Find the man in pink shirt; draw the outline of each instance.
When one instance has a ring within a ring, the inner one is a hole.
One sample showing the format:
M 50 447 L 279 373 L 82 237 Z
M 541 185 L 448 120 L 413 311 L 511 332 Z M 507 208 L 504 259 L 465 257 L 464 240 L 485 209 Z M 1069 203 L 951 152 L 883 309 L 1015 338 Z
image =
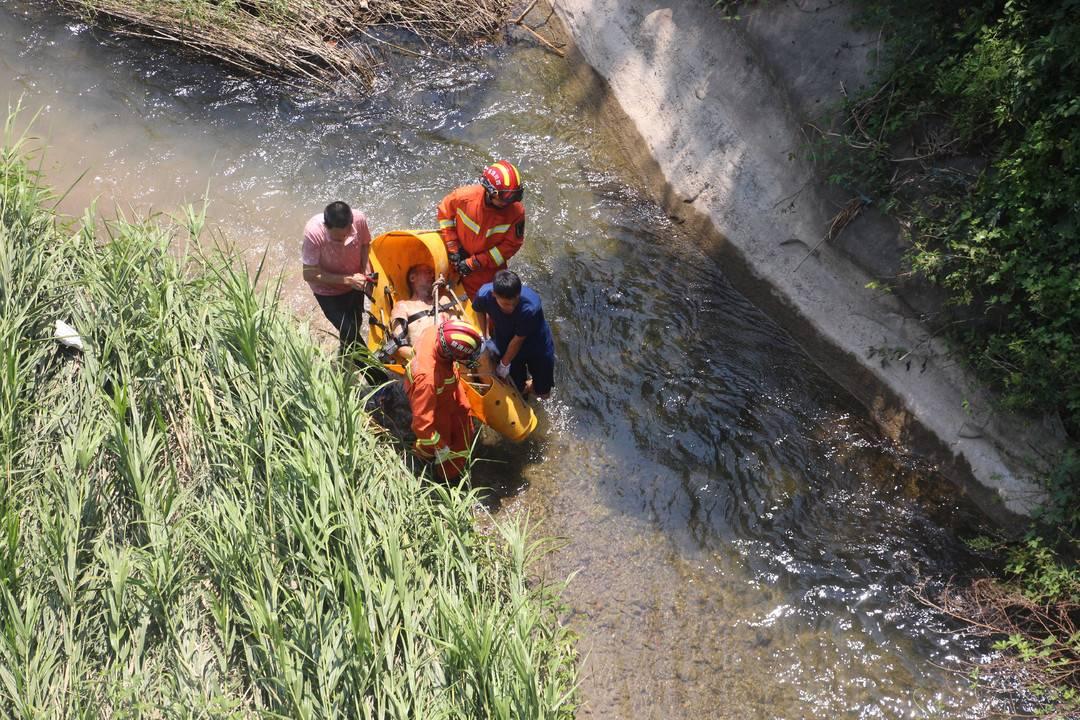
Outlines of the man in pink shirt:
M 366 216 L 342 201 L 335 201 L 326 206 L 324 212 L 311 218 L 305 226 L 302 248 L 303 278 L 307 281 L 327 319 L 338 329 L 342 354 L 347 353 L 358 340 L 362 323 L 364 292 L 367 283 L 372 281 L 372 268 L 369 258 L 371 239 Z

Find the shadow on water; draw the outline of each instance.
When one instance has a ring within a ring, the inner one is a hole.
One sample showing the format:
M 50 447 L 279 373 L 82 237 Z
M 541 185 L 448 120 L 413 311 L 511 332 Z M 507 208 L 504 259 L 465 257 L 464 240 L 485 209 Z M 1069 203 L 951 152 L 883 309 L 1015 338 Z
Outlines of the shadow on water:
M 667 217 L 620 156 L 620 140 L 601 128 L 587 102 L 593 82 L 527 43 L 439 52 L 420 58 L 390 54 L 375 96 L 290 99 L 269 83 L 235 78 L 223 71 L 43 16 L 16 2 L 0 10 L 0 92 L 40 107 L 51 148 L 45 173 L 58 185 L 89 168 L 86 182 L 65 202 L 74 213 L 100 194 L 103 205 L 168 208 L 209 190 L 212 220 L 250 257 L 269 256 L 268 268 L 284 270 L 286 304 L 306 317 L 314 306 L 295 265 L 301 227 L 327 200 L 342 197 L 368 212 L 374 231 L 434 226 L 437 200 L 499 156 L 517 160 L 527 179 L 527 242 L 512 264 L 542 296 L 559 357 L 556 398 L 541 407 L 542 429 L 523 445 L 484 444 L 474 482 L 489 489 L 487 507 L 502 516 L 530 514 L 543 534 L 562 537 L 566 545 L 545 560 L 540 571 L 558 580 L 577 573 L 566 594 L 569 621 L 583 634 L 582 717 L 629 718 L 969 717 L 981 714 L 985 701 L 939 666 L 980 653 L 938 616 L 911 601 L 909 590 L 920 574 L 960 573 L 972 560 L 957 537 L 982 522 L 932 468 L 881 437 L 863 411 L 758 310 L 731 287 L 698 238 Z

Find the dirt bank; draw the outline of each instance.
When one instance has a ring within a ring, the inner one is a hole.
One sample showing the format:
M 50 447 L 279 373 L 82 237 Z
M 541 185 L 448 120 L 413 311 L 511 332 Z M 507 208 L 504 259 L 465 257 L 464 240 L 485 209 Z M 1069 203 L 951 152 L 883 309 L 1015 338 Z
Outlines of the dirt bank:
M 1000 516 L 1030 513 L 1042 496 L 1035 479 L 1062 438 L 1052 422 L 1036 422 L 992 410 L 991 397 L 949 356 L 947 348 L 927 331 L 909 305 L 898 298 L 865 288 L 881 267 L 897 263 L 900 253 L 895 231 L 885 219 L 866 213 L 845 228 L 839 241 L 821 242 L 841 207 L 806 158 L 804 122 L 818 119 L 840 99 L 842 90 L 860 87 L 871 70 L 877 34 L 852 30 L 848 23 L 850 9 L 842 2 L 767 3 L 753 9 L 740 21 L 725 20 L 710 2 L 684 2 L 671 6 L 651 0 L 560 0 L 555 6 L 582 56 L 608 83 L 603 89 L 622 108 L 641 136 L 626 144 L 652 172 L 672 214 L 699 224 L 734 282 L 787 328 L 833 377 L 865 403 L 891 436 L 931 454 L 987 511 Z

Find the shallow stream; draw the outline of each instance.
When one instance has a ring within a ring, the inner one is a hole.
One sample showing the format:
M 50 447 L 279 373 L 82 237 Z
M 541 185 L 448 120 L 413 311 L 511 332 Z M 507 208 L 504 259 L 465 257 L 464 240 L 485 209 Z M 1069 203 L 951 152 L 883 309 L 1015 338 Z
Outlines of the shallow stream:
M 331 199 L 343 198 L 368 213 L 374 231 L 435 225 L 435 205 L 450 187 L 472 181 L 485 164 L 501 156 L 515 160 L 527 178 L 527 243 L 512 264 L 543 297 L 559 353 L 557 397 L 544 407 L 541 433 L 521 447 L 487 447 L 479 478 L 500 489 L 496 515 L 530 515 L 538 533 L 563 539 L 542 569 L 553 580 L 575 574 L 565 593 L 568 620 L 581 635 L 583 718 L 955 718 L 979 715 L 982 701 L 963 678 L 938 668 L 981 652 L 909 596 L 919 575 L 949 575 L 972 562 L 958 536 L 982 521 L 932 469 L 882 438 L 863 410 L 763 314 L 732 288 L 699 239 L 668 219 L 619 150 L 622 141 L 600 123 L 581 72 L 529 43 L 424 54 L 387 54 L 374 96 L 296 100 L 270 82 L 245 79 L 154 47 L 124 41 L 13 1 L 0 6 L 0 96 L 42 112 L 33 128 L 49 145 L 42 168 L 51 184 L 65 187 L 85 172 L 62 206 L 77 214 L 94 198 L 103 212 L 165 210 L 209 196 L 211 221 L 256 264 L 265 252 L 270 271 L 283 271 L 287 305 L 320 326 L 315 304 L 299 276 L 299 240 L 304 221 Z

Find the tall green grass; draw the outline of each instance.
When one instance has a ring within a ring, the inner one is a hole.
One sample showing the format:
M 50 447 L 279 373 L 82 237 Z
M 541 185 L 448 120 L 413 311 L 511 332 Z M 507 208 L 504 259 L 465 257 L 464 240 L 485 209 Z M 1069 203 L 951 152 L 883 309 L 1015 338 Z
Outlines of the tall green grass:
M 15 718 L 61 717 L 566 718 L 573 716 L 575 672 L 572 638 L 557 622 L 555 589 L 528 582 L 528 565 L 536 547 L 519 526 L 504 527 L 497 542 L 473 530 L 471 492 L 418 480 L 362 411 L 362 395 L 275 302 L 276 291 L 223 259 L 190 253 L 203 233 L 201 216 L 189 210 L 183 219 L 101 223 L 90 211 L 80 224 L 63 224 L 49 208 L 54 199 L 27 165 L 19 140 L 8 137 L 0 165 L 0 715 Z M 88 346 L 84 354 L 62 349 L 52 336 L 57 318 L 76 327 Z

